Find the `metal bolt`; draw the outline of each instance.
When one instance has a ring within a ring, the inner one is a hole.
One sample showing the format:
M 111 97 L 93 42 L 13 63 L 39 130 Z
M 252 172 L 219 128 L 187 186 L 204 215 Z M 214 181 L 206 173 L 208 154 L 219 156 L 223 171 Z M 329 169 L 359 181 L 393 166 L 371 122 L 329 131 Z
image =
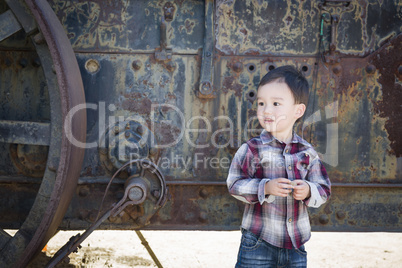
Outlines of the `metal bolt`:
M 329 219 L 327 215 L 324 214 L 319 217 L 319 222 L 324 225 L 328 223 L 329 221 Z
M 136 60 L 132 62 L 132 67 L 134 70 L 138 70 L 141 69 L 142 65 L 142 62 L 138 60 Z
M 339 220 L 343 220 L 346 216 L 345 212 L 341 211 L 338 211 L 336 214 L 336 216 Z
M 341 73 L 342 69 L 342 67 L 338 65 L 336 66 L 331 70 L 336 74 L 337 74 L 337 75 Z
M 237 62 L 233 64 L 232 68 L 234 71 L 238 73 L 242 71 L 243 69 L 243 64 L 241 62 Z
M 33 38 L 34 42 L 39 45 L 40 44 L 44 43 L 45 40 L 43 35 L 41 34 L 43 33 L 40 33 L 36 34 Z
M 125 137 L 128 138 L 130 137 L 130 131 L 125 131 Z
M 199 195 L 203 198 L 207 198 L 208 196 L 208 191 L 205 189 L 201 189 L 199 193 Z
M 199 220 L 202 222 L 206 222 L 208 219 L 208 214 L 206 212 L 202 211 L 201 211 L 199 216 Z
M 372 64 L 370 64 L 365 67 L 367 68 L 365 68 L 367 73 L 370 74 L 374 74 L 376 70 L 376 67 Z

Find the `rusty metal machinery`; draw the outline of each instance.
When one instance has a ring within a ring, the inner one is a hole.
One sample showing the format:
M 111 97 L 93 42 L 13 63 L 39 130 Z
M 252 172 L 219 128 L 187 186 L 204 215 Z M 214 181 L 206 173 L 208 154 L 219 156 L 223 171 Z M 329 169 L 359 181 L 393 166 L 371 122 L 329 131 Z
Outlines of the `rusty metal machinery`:
M 274 68 L 287 64 L 295 65 L 303 71 L 311 86 L 309 105 L 304 119 L 296 126 L 297 132 L 316 147 L 333 183 L 332 199 L 321 208 L 310 210 L 312 229 L 319 231 L 402 231 L 402 146 L 401 131 L 402 30 L 401 5 L 396 1 L 351 1 L 329 0 L 261 1 L 181 0 L 79 1 L 41 0 L 17 1 L 1 0 L 0 5 L 0 213 L 0 229 L 19 229 L 15 237 L 0 231 L 0 264 L 26 263 L 54 233 L 57 228 L 67 230 L 88 229 L 97 220 L 100 206 L 109 209 L 125 203 L 125 207 L 99 225 L 101 229 L 235 230 L 239 228 L 243 206 L 228 194 L 225 181 L 231 160 L 239 145 L 260 132 L 256 118 L 256 88 L 261 77 Z M 151 163 L 158 169 L 149 169 L 137 163 Z

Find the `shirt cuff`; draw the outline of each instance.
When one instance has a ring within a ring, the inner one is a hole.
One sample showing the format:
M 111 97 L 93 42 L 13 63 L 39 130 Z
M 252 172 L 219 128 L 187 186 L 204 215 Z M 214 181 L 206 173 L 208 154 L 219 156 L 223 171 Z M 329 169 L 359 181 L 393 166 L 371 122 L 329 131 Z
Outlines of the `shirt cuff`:
M 268 203 L 271 203 L 275 200 L 275 196 L 271 195 L 265 196 L 265 184 L 271 180 L 269 179 L 262 179 L 259 184 L 258 189 L 258 200 L 261 205 L 262 205 L 264 201 Z
M 309 184 L 310 188 L 310 195 L 311 195 L 309 199 L 304 200 L 304 202 L 307 206 L 317 208 L 322 205 L 325 201 L 323 201 L 316 185 L 315 184 L 308 181 L 305 181 Z

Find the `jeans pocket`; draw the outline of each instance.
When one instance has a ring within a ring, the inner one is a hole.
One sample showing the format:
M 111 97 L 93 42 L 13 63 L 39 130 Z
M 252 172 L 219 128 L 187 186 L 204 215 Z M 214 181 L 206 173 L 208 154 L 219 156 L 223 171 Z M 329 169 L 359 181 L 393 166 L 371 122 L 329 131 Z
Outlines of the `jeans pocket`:
M 253 250 L 259 247 L 260 243 L 261 245 L 261 240 L 255 235 L 252 232 L 245 230 L 244 229 L 241 241 L 241 248 L 244 250 Z
M 304 245 L 303 245 L 297 249 L 295 249 L 295 253 L 296 252 L 303 257 L 307 256 L 307 253 L 305 249 Z

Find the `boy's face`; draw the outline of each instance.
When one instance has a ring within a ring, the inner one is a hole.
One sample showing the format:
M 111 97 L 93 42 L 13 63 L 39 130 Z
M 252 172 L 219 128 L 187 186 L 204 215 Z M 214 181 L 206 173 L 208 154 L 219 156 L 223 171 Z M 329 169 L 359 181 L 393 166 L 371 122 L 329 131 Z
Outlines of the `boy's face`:
M 293 96 L 289 88 L 286 83 L 275 81 L 262 86 L 258 89 L 257 98 L 258 107 L 257 111 L 257 115 L 259 122 L 264 129 L 274 135 L 278 139 L 284 142 L 289 142 L 292 137 L 292 131 L 295 121 L 303 115 L 306 108 L 304 104 L 296 104 Z

